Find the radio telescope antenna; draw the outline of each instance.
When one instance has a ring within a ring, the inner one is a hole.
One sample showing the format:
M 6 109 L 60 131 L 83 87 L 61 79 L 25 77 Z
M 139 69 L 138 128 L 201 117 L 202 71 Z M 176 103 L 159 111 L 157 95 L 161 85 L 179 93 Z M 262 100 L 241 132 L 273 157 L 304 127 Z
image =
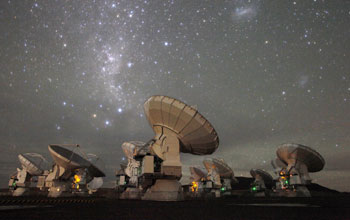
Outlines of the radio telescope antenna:
M 151 154 L 157 156 L 162 160 L 161 167 L 161 175 L 168 178 L 159 178 L 154 185 L 145 196 L 145 199 L 158 200 L 178 200 L 178 195 L 181 190 L 181 186 L 178 180 L 182 175 L 182 165 L 180 159 L 180 152 L 198 155 L 205 155 L 213 153 L 219 147 L 219 139 L 215 130 L 208 120 L 207 120 L 194 108 L 176 99 L 165 96 L 151 96 L 144 104 L 144 109 L 146 117 L 155 134 L 154 141 L 150 146 Z M 154 190 L 160 190 L 165 193 L 156 192 L 159 196 L 151 196 Z
M 46 180 L 47 184 L 50 188 L 49 196 L 56 197 L 60 195 L 64 191 L 68 191 L 70 183 L 70 179 L 74 174 L 75 170 L 83 169 L 87 169 L 88 177 L 89 181 L 95 177 L 103 177 L 106 175 L 91 162 L 88 159 L 81 156 L 73 151 L 63 147 L 62 145 L 49 145 L 48 148 L 51 155 L 55 163 L 53 170 L 48 176 Z M 77 148 L 80 145 L 76 145 Z
M 317 172 L 322 170 L 325 164 L 324 158 L 317 152 L 313 149 L 309 147 L 303 145 L 291 143 L 292 144 L 283 144 L 278 148 L 276 152 L 277 156 L 283 163 L 287 165 L 286 169 L 289 173 L 293 174 L 293 173 L 297 174 L 300 178 L 301 184 L 307 184 L 311 182 L 311 179 L 308 172 Z

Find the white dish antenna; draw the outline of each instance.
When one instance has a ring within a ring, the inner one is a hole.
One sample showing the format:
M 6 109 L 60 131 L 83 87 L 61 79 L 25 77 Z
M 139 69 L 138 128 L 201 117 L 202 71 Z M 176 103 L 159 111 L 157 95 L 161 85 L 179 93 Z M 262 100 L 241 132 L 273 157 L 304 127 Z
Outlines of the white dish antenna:
M 87 168 L 89 173 L 92 177 L 103 177 L 106 175 L 87 159 L 86 159 L 82 157 L 76 153 L 61 146 L 57 145 L 49 145 L 48 149 L 51 155 L 56 163 L 57 164 L 67 170 L 73 171 L 73 170 L 81 168 Z
M 154 200 L 168 200 L 166 201 L 179 200 L 182 196 L 181 184 L 177 181 L 182 177 L 182 165 L 180 159 L 180 152 L 201 155 L 211 154 L 219 147 L 219 139 L 215 130 L 208 120 L 203 117 L 196 109 L 176 99 L 165 96 L 151 96 L 144 104 L 144 111 L 147 119 L 155 134 L 154 138 L 149 145 L 150 153 L 162 159 L 161 166 L 161 177 L 157 178 L 155 184 L 147 190 L 143 198 Z
M 196 182 L 198 182 L 202 179 L 207 177 L 207 173 L 201 169 L 196 167 L 189 167 L 191 175 L 192 180 Z
M 283 144 L 278 148 L 276 152 L 277 156 L 283 163 L 287 165 L 286 170 L 292 174 L 297 174 L 300 178 L 302 184 L 308 184 L 311 180 L 310 175 L 309 177 L 309 172 L 317 172 L 322 170 L 325 164 L 324 158 L 316 151 L 309 147 L 298 144 L 290 143 L 292 144 Z
M 42 155 L 34 153 L 27 153 L 25 154 L 19 154 L 18 157 L 19 160 L 23 169 L 25 169 L 30 175 L 34 176 L 38 176 L 42 174 L 47 167 L 48 164 L 46 160 Z
M 227 164 L 223 159 L 212 158 L 208 158 L 204 160 L 203 163 L 208 172 L 211 172 L 212 169 L 216 169 L 221 178 L 232 178 L 234 177 L 234 173 L 233 171 Z
M 261 169 L 251 169 L 250 172 L 251 176 L 257 180 L 262 180 L 266 183 L 271 184 L 273 181 L 273 177 L 267 172 Z
M 180 151 L 184 153 L 188 153 L 200 155 L 211 154 L 219 147 L 219 139 L 215 130 L 208 120 L 207 120 L 194 108 L 180 101 L 170 97 L 164 96 L 151 96 L 144 104 L 145 114 L 150 124 L 156 135 L 156 139 L 163 135 L 174 136 L 180 141 Z M 159 158 L 164 158 L 162 154 Z
M 283 144 L 278 148 L 276 153 L 278 158 L 285 164 L 289 167 L 299 165 L 297 164 L 302 164 L 306 166 L 309 173 L 310 172 L 317 172 L 322 170 L 325 164 L 325 161 L 323 157 L 316 151 L 309 147 L 298 144 L 292 144 Z

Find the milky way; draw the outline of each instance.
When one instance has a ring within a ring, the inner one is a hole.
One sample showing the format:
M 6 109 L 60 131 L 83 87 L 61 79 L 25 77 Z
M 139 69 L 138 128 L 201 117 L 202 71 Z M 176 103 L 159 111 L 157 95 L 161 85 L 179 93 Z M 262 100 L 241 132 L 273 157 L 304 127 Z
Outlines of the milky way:
M 350 166 L 346 158 L 350 156 L 350 64 L 349 60 L 350 42 L 350 3 L 346 1 L 252 1 L 235 0 L 229 1 L 147 1 L 84 1 L 0 1 L 0 31 L 0 114 L 0 138 L 2 187 L 6 186 L 7 177 L 18 165 L 16 153 L 33 152 L 42 154 L 51 161 L 46 145 L 56 143 L 79 143 L 85 151 L 99 155 L 104 161 L 108 182 L 114 179 L 113 175 L 122 157 L 121 144 L 128 140 L 147 141 L 154 136 L 143 114 L 143 102 L 151 95 L 167 95 L 181 100 L 196 107 L 214 126 L 220 136 L 220 146 L 213 156 L 222 157 L 235 169 L 236 175 L 248 175 L 249 168 L 264 168 L 271 171 L 269 161 L 275 157 L 277 145 L 288 142 L 294 142 L 310 146 L 322 154 L 326 161 L 325 170 L 312 176 L 318 183 L 341 190 L 349 190 L 350 176 Z M 200 165 L 204 157 L 183 154 L 184 172 L 188 174 L 187 166 L 191 164 Z M 329 178 L 339 178 L 335 182 Z

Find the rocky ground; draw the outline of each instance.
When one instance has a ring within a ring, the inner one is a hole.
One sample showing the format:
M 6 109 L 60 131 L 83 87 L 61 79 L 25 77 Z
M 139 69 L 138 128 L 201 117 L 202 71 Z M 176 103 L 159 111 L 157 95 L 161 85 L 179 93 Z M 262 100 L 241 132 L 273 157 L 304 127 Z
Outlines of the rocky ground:
M 0 219 L 76 219 L 154 219 L 261 219 L 350 219 L 350 196 L 347 194 L 339 194 L 335 196 L 331 196 L 307 198 L 265 198 L 243 197 L 235 197 L 231 196 L 217 199 L 199 199 L 177 202 L 164 202 L 129 200 L 121 200 L 103 197 L 69 198 L 63 198 L 51 199 L 44 197 L 33 196 L 17 198 L 3 196 L 0 200 Z
M 47 198 L 47 193 L 44 193 L 35 188 L 30 189 L 31 193 L 26 196 L 18 197 L 11 197 L 7 188 L 0 190 L 0 219 L 43 219 L 48 220 L 61 219 L 99 219 L 103 220 L 114 219 L 228 219 L 328 219 L 350 219 L 350 193 L 341 193 L 316 184 L 312 184 L 308 187 L 311 193 L 312 197 L 308 198 L 264 197 L 260 198 L 252 196 L 249 192 L 250 184 L 252 180 L 249 178 L 241 178 L 240 183 L 235 190 L 235 196 L 227 196 L 219 198 L 195 198 L 185 197 L 189 200 L 177 202 L 163 202 L 132 200 L 122 200 L 118 199 L 118 194 L 114 189 L 106 188 L 101 189 L 92 197 L 81 197 L 81 196 L 57 198 Z

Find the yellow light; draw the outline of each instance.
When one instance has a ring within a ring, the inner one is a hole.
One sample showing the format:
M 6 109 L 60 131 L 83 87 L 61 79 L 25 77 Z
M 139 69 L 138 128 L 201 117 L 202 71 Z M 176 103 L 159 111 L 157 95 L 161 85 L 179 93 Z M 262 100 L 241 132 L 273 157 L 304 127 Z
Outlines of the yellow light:
M 76 175 L 74 175 L 74 183 L 79 183 L 81 179 L 80 180 L 80 176 Z
M 198 185 L 194 180 L 192 183 L 192 187 L 191 188 L 192 192 L 196 192 L 198 189 Z

